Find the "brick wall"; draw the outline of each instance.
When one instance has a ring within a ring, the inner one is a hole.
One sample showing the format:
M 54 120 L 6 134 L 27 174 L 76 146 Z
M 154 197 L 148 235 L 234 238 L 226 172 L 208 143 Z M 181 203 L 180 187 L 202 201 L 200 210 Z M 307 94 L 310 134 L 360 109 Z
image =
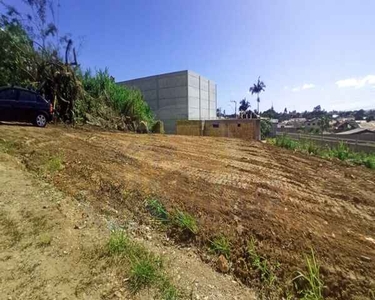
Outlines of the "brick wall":
M 177 134 L 184 135 L 193 135 L 197 136 L 201 135 L 206 136 L 227 137 L 236 138 L 256 140 L 260 140 L 260 119 L 225 119 L 223 120 L 215 120 L 197 121 L 185 120 L 181 121 L 177 121 Z

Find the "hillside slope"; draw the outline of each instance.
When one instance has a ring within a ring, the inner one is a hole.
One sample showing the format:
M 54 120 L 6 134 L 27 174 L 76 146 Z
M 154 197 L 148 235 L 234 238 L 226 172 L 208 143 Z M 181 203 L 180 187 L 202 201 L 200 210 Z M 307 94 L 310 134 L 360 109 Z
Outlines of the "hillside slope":
M 258 253 L 275 266 L 276 282 L 275 289 L 288 290 L 287 286 L 298 270 L 305 270 L 304 255 L 313 249 L 322 267 L 321 272 L 326 286 L 323 291 L 325 296 L 343 299 L 370 299 L 375 283 L 375 173 L 365 168 L 350 166 L 288 151 L 260 143 L 221 138 L 125 134 L 117 132 L 107 132 L 88 129 L 75 129 L 51 126 L 45 129 L 29 127 L 0 126 L 0 134 L 5 151 L 21 159 L 29 169 L 45 177 L 61 190 L 75 198 L 88 203 L 97 211 L 121 220 L 128 218 L 146 220 L 143 200 L 150 195 L 157 196 L 169 210 L 178 209 L 187 211 L 196 217 L 199 225 L 199 233 L 193 243 L 205 259 L 209 240 L 222 233 L 231 241 L 231 272 L 246 284 L 263 286 L 258 271 L 252 267 L 246 246 L 251 237 L 255 240 Z M 53 172 L 45 172 L 46 164 L 52 160 L 60 161 L 63 167 Z

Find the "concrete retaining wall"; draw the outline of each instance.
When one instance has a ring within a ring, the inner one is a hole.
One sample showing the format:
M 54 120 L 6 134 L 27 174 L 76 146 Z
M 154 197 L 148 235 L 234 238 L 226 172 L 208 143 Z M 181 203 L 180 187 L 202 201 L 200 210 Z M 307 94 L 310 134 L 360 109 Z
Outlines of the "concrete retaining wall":
M 120 82 L 118 84 L 140 89 L 146 102 L 148 103 L 156 118 L 162 120 L 164 123 L 166 133 L 176 133 L 176 120 L 191 120 L 216 119 L 217 98 L 216 93 L 216 84 L 194 72 L 188 70 L 163 74 L 141 78 Z
M 204 120 L 199 121 L 189 120 L 181 120 L 177 121 L 177 134 L 182 135 L 207 136 L 224 137 L 247 139 L 252 140 L 260 140 L 260 119 L 232 119 L 234 120 L 227 119 L 229 120 Z

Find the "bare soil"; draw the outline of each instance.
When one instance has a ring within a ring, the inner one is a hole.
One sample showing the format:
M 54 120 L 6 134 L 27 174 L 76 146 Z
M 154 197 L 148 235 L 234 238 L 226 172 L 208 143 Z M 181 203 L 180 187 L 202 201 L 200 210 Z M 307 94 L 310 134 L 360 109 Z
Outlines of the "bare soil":
M 251 236 L 256 239 L 258 252 L 272 263 L 280 263 L 277 273 L 277 283 L 284 294 L 297 270 L 305 270 L 304 255 L 313 249 L 321 265 L 321 274 L 325 283 L 324 294 L 327 298 L 344 299 L 372 299 L 375 287 L 375 172 L 364 167 L 352 166 L 336 161 L 329 161 L 274 147 L 260 142 L 221 138 L 162 135 L 140 135 L 95 130 L 90 128 L 76 129 L 51 126 L 45 129 L 29 127 L 0 126 L 0 139 L 15 142 L 8 152 L 21 159 L 27 168 L 42 174 L 63 192 L 76 199 L 90 204 L 96 212 L 113 217 L 118 221 L 130 219 L 148 224 L 144 207 L 144 198 L 149 195 L 157 195 L 169 210 L 178 208 L 187 211 L 197 218 L 200 230 L 194 244 L 205 261 L 208 241 L 218 234 L 223 234 L 230 238 L 232 245 L 231 258 L 231 272 L 249 286 L 262 287 L 258 274 L 252 267 L 245 247 Z M 62 157 L 64 169 L 55 172 L 43 173 L 43 162 L 56 155 Z

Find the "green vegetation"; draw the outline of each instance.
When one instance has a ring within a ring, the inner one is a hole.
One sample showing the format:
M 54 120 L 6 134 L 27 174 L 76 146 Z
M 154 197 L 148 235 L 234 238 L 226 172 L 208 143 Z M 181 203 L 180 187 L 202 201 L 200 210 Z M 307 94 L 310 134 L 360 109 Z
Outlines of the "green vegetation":
M 147 203 L 147 205 L 146 203 L 147 208 L 153 217 L 154 217 L 158 220 L 163 223 L 167 223 L 170 219 L 169 215 L 166 209 L 162 203 L 158 200 L 153 198 L 148 198 L 150 199 L 146 199 Z
M 168 212 L 163 204 L 157 199 L 151 197 L 146 199 L 146 208 L 154 218 L 163 224 L 169 226 L 177 228 L 180 232 L 185 233 L 196 235 L 198 233 L 199 229 L 196 219 L 191 215 L 189 213 L 178 210 L 176 210 L 171 213 Z
M 45 166 L 46 171 L 50 172 L 48 173 L 53 173 L 59 171 L 63 169 L 63 160 L 61 156 L 61 155 L 57 154 L 59 155 L 54 155 L 49 158 L 46 163 Z
M 210 240 L 211 244 L 210 247 L 213 252 L 217 254 L 221 254 L 225 256 L 228 260 L 230 256 L 231 246 L 231 245 L 228 239 L 223 235 L 220 235 L 216 237 L 211 241 Z
M 147 103 L 143 100 L 143 96 L 139 90 L 117 85 L 114 80 L 110 75 L 106 68 L 104 71 L 100 70 L 93 76 L 90 69 L 83 73 L 79 71 L 78 77 L 81 81 L 85 92 L 86 92 L 85 97 L 78 99 L 75 104 L 75 114 L 76 120 L 83 121 L 87 120 L 87 114 L 98 117 L 108 119 L 117 115 L 130 116 L 132 120 L 145 121 L 151 126 L 154 122 L 152 113 Z
M 157 262 L 149 257 L 144 257 L 136 261 L 132 264 L 130 272 L 130 280 L 129 280 L 132 292 L 137 292 L 144 288 L 149 287 L 158 280 L 158 271 L 160 267 Z
M 270 136 L 270 134 L 272 129 L 272 125 L 270 121 L 265 119 L 261 119 L 260 122 L 261 135 L 261 139 L 263 140 Z
M 153 116 L 140 91 L 117 85 L 107 70 L 99 71 L 93 76 L 90 71 L 83 72 L 80 68 L 71 35 L 67 34 L 62 36 L 54 21 L 56 16 L 55 11 L 59 4 L 53 1 L 34 0 L 24 2 L 31 14 L 23 14 L 14 7 L 0 0 L 0 5 L 3 9 L 0 15 L 0 42 L 1 46 L 0 53 L 0 86 L 15 85 L 30 88 L 36 90 L 53 104 L 56 117 L 65 122 L 73 123 L 90 121 L 96 125 L 115 128 L 124 127 L 124 118 L 128 117 L 135 122 L 145 121 L 149 127 L 153 125 Z
M 188 232 L 194 234 L 194 235 L 198 233 L 198 226 L 196 221 L 194 217 L 191 215 L 185 212 L 179 211 L 179 209 L 176 213 L 174 220 L 176 225 L 183 231 Z
M 155 255 L 138 243 L 132 240 L 121 230 L 116 230 L 111 232 L 110 238 L 105 251 L 110 257 L 125 259 L 130 265 L 129 274 L 129 286 L 132 292 L 136 293 L 142 289 L 154 286 L 158 289 L 162 299 L 171 300 L 180 299 L 180 292 L 175 288 L 166 275 L 161 258 Z
M 320 268 L 315 257 L 313 249 L 311 251 L 311 256 L 306 256 L 307 274 L 303 273 L 304 272 L 299 271 L 297 276 L 293 280 L 297 286 L 296 285 L 297 290 L 301 290 L 296 283 L 298 279 L 302 279 L 306 285 L 306 286 L 303 290 L 298 293 L 302 295 L 302 299 L 307 300 L 323 300 L 322 289 L 324 284 L 320 277 Z
M 15 148 L 15 144 L 14 142 L 2 139 L 0 139 L 0 152 L 9 153 L 7 154 L 12 154 Z
M 257 270 L 258 270 L 260 274 L 260 278 L 262 282 L 266 282 L 269 285 L 273 285 L 277 279 L 276 274 L 275 276 L 274 270 L 278 267 L 277 265 L 273 267 L 266 258 L 260 256 L 256 250 L 255 241 L 253 237 L 249 240 L 247 247 L 247 250 L 250 257 L 252 266 Z
M 328 147 L 322 147 L 310 140 L 294 140 L 286 135 L 276 137 L 276 139 L 269 139 L 269 142 L 274 145 L 288 149 L 304 152 L 309 154 L 313 154 L 327 159 L 332 158 L 337 158 L 343 161 L 347 161 L 353 163 L 357 165 L 363 165 L 371 169 L 375 169 L 375 154 L 371 154 L 355 152 L 350 149 L 345 143 L 341 142 L 335 147 L 332 148 Z

